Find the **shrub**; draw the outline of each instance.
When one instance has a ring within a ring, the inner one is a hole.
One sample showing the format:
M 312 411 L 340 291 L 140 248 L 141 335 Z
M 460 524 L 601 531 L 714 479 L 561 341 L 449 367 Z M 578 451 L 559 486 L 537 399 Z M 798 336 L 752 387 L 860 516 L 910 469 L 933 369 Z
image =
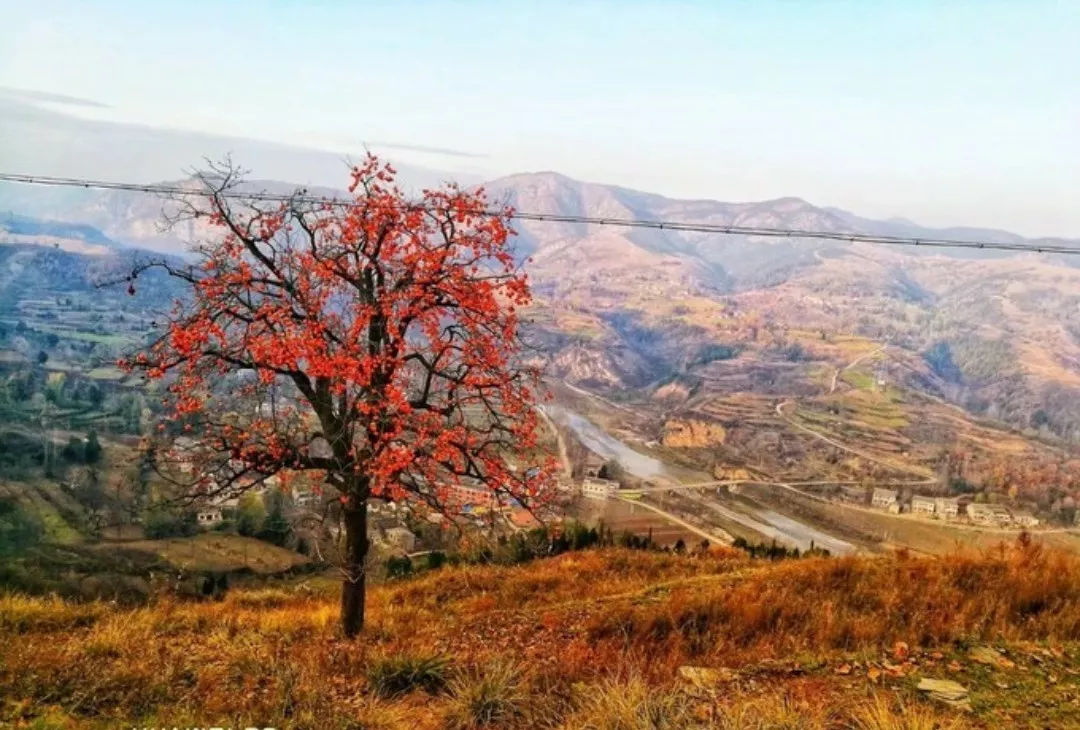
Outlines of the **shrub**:
M 435 550 L 429 553 L 425 559 L 425 567 L 429 570 L 436 570 L 442 567 L 447 561 L 447 557 L 444 552 Z
M 144 531 L 147 539 L 163 539 L 173 537 L 195 536 L 198 530 L 195 513 L 189 512 L 177 514 L 161 510 L 155 510 L 148 516 L 144 525 Z
M 417 690 L 422 690 L 430 694 L 434 694 L 446 688 L 448 677 L 449 661 L 441 656 L 395 655 L 375 658 L 366 667 L 365 674 L 369 687 L 374 694 L 383 698 L 392 698 Z
M 386 562 L 386 574 L 388 578 L 394 579 L 408 577 L 412 572 L 412 562 L 408 557 L 400 556 L 390 556 Z

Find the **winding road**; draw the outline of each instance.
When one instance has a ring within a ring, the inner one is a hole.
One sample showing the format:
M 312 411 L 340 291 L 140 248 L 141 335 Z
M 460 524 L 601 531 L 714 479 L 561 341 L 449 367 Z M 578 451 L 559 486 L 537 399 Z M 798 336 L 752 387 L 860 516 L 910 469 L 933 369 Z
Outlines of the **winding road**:
M 884 351 L 887 347 L 891 338 L 887 338 L 881 346 L 874 350 L 866 353 L 856 358 L 843 367 L 836 370 L 833 375 L 829 392 L 830 395 L 834 393 L 838 385 L 838 378 L 842 372 L 852 368 L 864 360 Z
M 776 405 L 776 412 L 787 424 L 837 448 L 894 471 L 920 477 L 924 480 L 921 484 L 929 484 L 936 483 L 936 479 L 932 477 L 927 478 L 924 472 L 901 466 L 885 461 L 860 450 L 855 449 L 835 440 L 797 422 L 783 411 L 785 405 L 795 405 L 793 401 L 784 401 Z

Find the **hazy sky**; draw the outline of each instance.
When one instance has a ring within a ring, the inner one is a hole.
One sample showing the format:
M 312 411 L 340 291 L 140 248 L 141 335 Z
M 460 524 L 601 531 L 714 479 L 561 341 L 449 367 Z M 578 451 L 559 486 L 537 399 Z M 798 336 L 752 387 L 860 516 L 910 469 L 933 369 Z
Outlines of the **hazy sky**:
M 572 176 L 672 195 L 747 201 L 791 195 L 873 216 L 906 216 L 925 223 L 1001 226 L 1032 235 L 1080 235 L 1080 4 L 1070 0 L 827 0 L 672 2 L 537 2 L 261 0 L 238 1 L 0 0 L 0 86 L 82 98 L 103 106 L 64 104 L 64 111 L 81 117 L 254 138 L 341 152 L 359 150 L 366 143 L 413 164 L 478 176 L 553 169 Z M 13 146 L 33 143 L 0 138 L 0 170 Z

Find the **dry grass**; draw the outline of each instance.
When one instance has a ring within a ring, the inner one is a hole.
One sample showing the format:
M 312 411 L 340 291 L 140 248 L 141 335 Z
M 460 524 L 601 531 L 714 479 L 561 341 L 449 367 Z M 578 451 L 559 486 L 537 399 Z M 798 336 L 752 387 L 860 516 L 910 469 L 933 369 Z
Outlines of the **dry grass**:
M 128 550 L 138 550 L 156 555 L 172 565 L 198 570 L 234 570 L 245 566 L 258 573 L 271 573 L 280 572 L 308 562 L 306 558 L 292 551 L 252 538 L 224 533 L 206 532 L 191 538 L 176 538 L 160 540 L 144 540 L 125 543 L 123 547 Z M 113 546 L 105 545 L 100 549 L 107 550 Z
M 852 714 L 852 730 L 962 730 L 966 725 L 961 719 L 953 717 L 944 717 L 926 708 L 905 704 L 901 702 L 891 702 L 882 696 L 878 696 Z
M 1033 546 L 939 559 L 893 557 L 825 559 L 762 564 L 723 549 L 699 558 L 617 550 L 577 553 L 518 567 L 473 566 L 449 569 L 372 590 L 365 639 L 349 642 L 338 634 L 336 597 L 289 590 L 236 591 L 219 603 L 164 603 L 137 609 L 12 596 L 0 598 L 0 724 L 36 721 L 47 727 L 183 726 L 262 726 L 327 729 L 480 727 L 535 728 L 857 728 L 861 730 L 938 727 L 945 716 L 912 698 L 869 699 L 828 671 L 804 684 L 800 694 L 785 693 L 780 679 L 747 680 L 757 694 L 704 697 L 679 684 L 678 666 L 730 667 L 751 677 L 762 662 L 879 655 L 899 640 L 915 647 L 955 649 L 979 641 L 1080 641 L 1080 558 Z

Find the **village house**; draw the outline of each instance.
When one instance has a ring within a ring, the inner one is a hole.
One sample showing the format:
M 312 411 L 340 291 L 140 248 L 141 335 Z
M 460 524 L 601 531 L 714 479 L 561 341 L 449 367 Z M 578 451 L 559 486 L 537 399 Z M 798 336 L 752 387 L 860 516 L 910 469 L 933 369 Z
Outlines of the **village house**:
M 887 511 L 891 513 L 900 513 L 900 508 L 897 491 L 880 488 L 875 488 L 873 492 L 872 501 L 873 507 Z
M 1006 508 L 1000 505 L 972 503 L 968 505 L 967 510 L 968 517 L 975 523 L 989 525 L 1007 525 L 1012 521 L 1012 517 Z
M 1038 526 L 1040 524 L 1040 520 L 1032 514 L 1025 512 L 1014 512 L 1012 515 L 1012 523 L 1018 526 L 1026 528 Z
M 586 477 L 582 483 L 581 492 L 584 497 L 596 499 L 606 499 L 614 495 L 619 490 L 619 483 L 614 481 L 595 477 Z
M 317 507 L 320 505 L 321 499 L 320 495 L 313 492 L 305 492 L 297 495 L 295 499 L 295 504 L 300 507 Z
M 217 507 L 204 507 L 196 513 L 197 524 L 200 529 L 210 529 L 223 521 L 223 514 L 221 509 Z
M 911 512 L 914 514 L 933 515 L 936 510 L 937 502 L 934 498 L 920 495 L 916 495 L 912 497 L 911 506 Z
M 963 508 L 967 507 L 967 501 L 960 498 L 937 498 L 935 501 L 935 512 L 939 518 L 948 520 L 958 518 Z
M 540 523 L 536 517 L 528 511 L 524 509 L 515 509 L 509 513 L 509 519 L 512 525 L 518 528 L 523 529 L 538 527 Z

